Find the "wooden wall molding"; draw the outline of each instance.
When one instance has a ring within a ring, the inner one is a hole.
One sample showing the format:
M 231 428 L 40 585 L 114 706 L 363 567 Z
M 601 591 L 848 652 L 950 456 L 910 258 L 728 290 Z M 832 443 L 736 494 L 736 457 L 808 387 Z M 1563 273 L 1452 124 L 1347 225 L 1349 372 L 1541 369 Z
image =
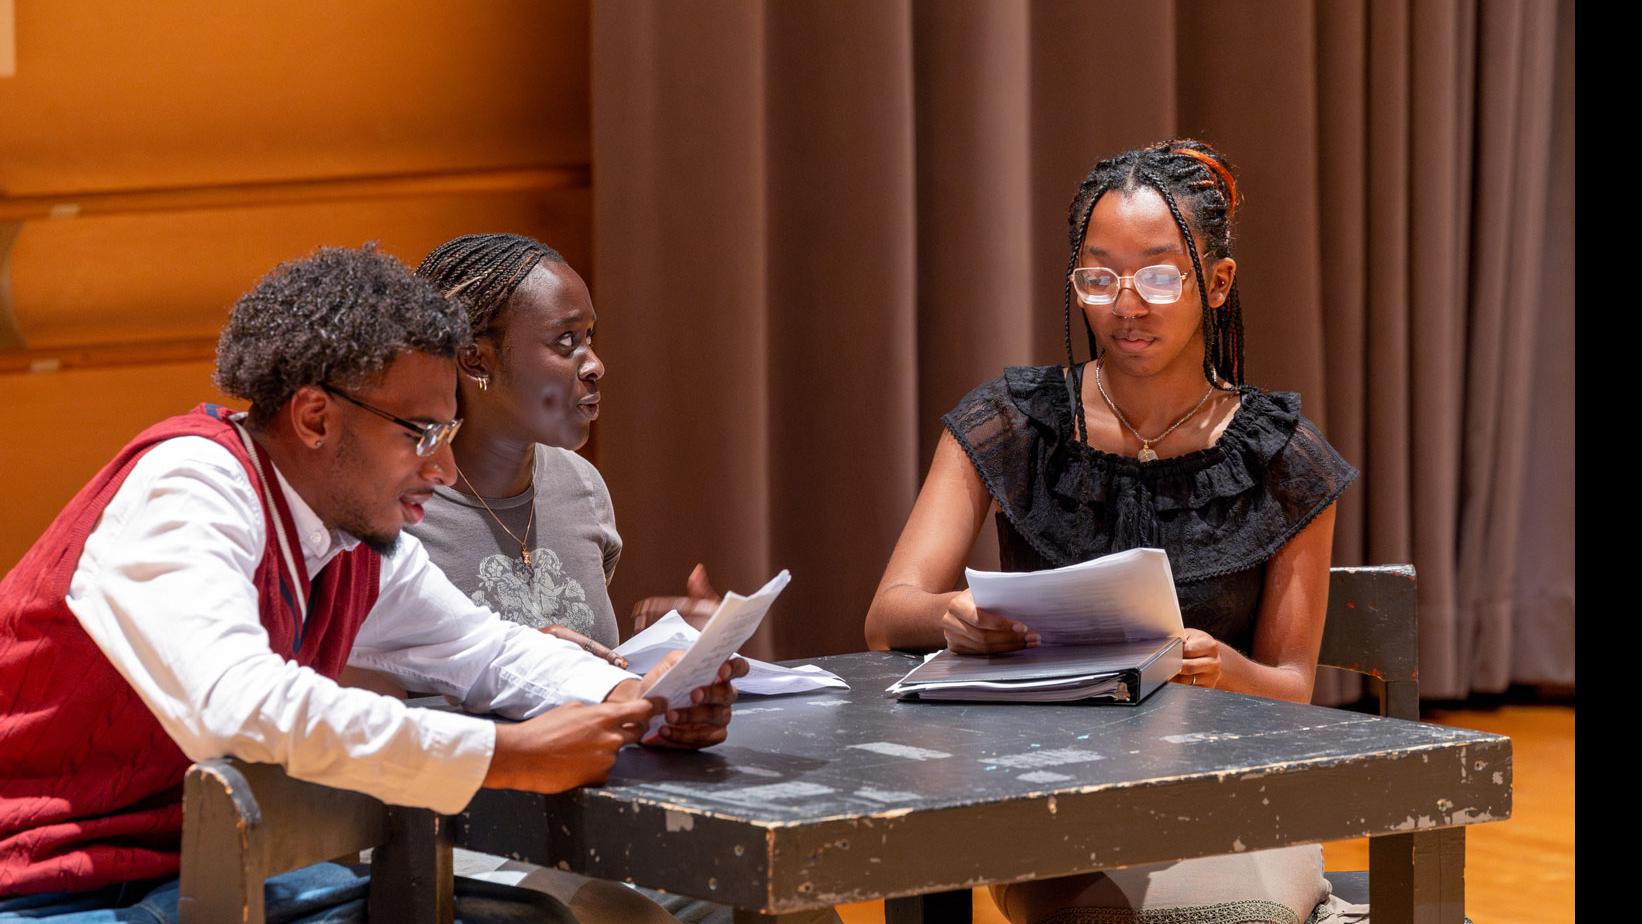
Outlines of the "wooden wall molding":
M 0 196 L 0 223 L 131 213 L 147 213 L 220 208 L 229 209 L 335 201 L 362 201 L 375 199 L 500 192 L 537 192 L 590 187 L 590 167 L 585 164 L 554 166 L 533 166 L 215 185 L 30 196 Z

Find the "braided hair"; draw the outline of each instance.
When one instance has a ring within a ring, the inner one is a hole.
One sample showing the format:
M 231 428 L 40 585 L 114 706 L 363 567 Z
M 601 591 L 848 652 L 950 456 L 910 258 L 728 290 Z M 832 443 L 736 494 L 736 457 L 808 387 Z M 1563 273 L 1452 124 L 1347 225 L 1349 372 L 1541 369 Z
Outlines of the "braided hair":
M 464 234 L 437 247 L 426 256 L 416 270 L 417 275 L 432 282 L 447 297 L 455 299 L 466 309 L 474 335 L 496 335 L 501 314 L 509 300 L 531 271 L 541 262 L 565 263 L 563 256 L 553 248 L 526 236 L 507 233 Z
M 1224 305 L 1217 311 L 1211 308 L 1193 226 L 1202 234 L 1205 252 L 1218 258 L 1230 257 L 1231 224 L 1239 199 L 1228 161 L 1210 146 L 1194 139 L 1180 139 L 1126 152 L 1098 162 L 1083 180 L 1068 210 L 1070 249 L 1064 297 L 1064 340 L 1068 369 L 1075 368 L 1071 335 L 1072 272 L 1077 269 L 1092 210 L 1101 197 L 1113 190 L 1128 193 L 1145 186 L 1159 193 L 1180 231 L 1190 259 L 1201 302 L 1205 348 L 1203 367 L 1205 378 L 1214 387 L 1242 385 L 1244 380 L 1243 326 L 1235 278 Z M 1072 389 L 1075 403 L 1074 431 L 1087 440 L 1081 389 Z M 1085 315 L 1084 321 L 1091 357 L 1100 355 L 1097 340 Z

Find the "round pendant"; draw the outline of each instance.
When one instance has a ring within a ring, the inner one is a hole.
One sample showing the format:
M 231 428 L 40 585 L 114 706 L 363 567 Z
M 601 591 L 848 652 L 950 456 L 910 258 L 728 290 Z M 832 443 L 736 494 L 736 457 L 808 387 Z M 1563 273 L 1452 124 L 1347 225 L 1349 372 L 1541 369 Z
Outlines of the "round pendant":
M 1143 462 L 1150 462 L 1158 459 L 1158 454 L 1148 446 L 1143 446 L 1137 455 L 1138 459 Z

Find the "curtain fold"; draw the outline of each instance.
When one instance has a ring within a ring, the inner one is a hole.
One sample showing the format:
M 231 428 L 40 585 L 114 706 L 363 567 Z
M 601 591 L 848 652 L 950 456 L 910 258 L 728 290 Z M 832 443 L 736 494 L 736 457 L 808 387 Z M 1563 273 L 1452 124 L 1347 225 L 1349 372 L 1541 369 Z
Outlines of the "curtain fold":
M 864 550 L 888 550 L 914 497 L 918 480 L 915 170 L 911 13 L 907 2 L 837 0 L 818 4 L 772 4 L 767 8 L 766 113 L 769 146 L 766 301 L 771 351 L 769 425 L 773 462 L 766 476 L 771 499 L 772 566 L 793 568 L 793 599 L 769 628 L 775 652 L 859 650 L 864 647 L 860 623 L 884 565 Z M 817 40 L 847 34 L 850 41 Z
M 611 488 L 626 547 L 612 590 L 620 612 L 646 594 L 678 592 L 690 565 L 704 560 L 720 587 L 748 591 L 783 566 L 795 580 L 749 653 L 787 658 L 861 649 L 864 612 L 932 455 L 942 412 L 1007 364 L 1061 361 L 1067 201 L 1098 157 L 1180 134 L 1208 139 L 1233 159 L 1245 197 L 1236 240 L 1253 384 L 1302 392 L 1305 411 L 1364 475 L 1341 501 L 1334 553 L 1338 564 L 1413 561 L 1420 571 L 1422 693 L 1448 698 L 1519 682 L 1572 684 L 1572 3 L 1285 0 L 1271 3 L 860 0 L 766 4 L 614 0 L 593 6 L 594 291 L 608 376 L 596 458 Z M 1326 702 L 1355 697 L 1358 684 L 1328 678 L 1317 693 Z M 988 523 L 971 561 L 993 564 L 997 549 Z M 1546 433 L 1566 434 L 1566 454 L 1545 454 Z

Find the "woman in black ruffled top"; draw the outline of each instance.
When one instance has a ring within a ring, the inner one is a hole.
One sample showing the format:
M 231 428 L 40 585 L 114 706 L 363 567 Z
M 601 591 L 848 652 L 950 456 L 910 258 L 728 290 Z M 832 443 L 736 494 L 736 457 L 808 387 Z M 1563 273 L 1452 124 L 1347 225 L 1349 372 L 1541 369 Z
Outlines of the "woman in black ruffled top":
M 968 590 L 952 590 L 988 510 L 995 510 L 1003 567 L 1014 572 L 1057 567 L 1136 547 L 1161 547 L 1169 556 L 1187 631 L 1179 682 L 1296 701 L 1310 699 L 1323 626 L 1336 499 L 1357 473 L 1301 414 L 1297 394 L 1263 392 L 1242 382 L 1243 331 L 1230 242 L 1238 196 L 1225 158 L 1205 144 L 1185 139 L 1125 153 L 1097 164 L 1080 186 L 1069 211 L 1071 246 L 1066 292 L 1066 366 L 1015 367 L 972 391 L 942 420 L 946 427 L 924 485 L 868 612 L 866 634 L 872 647 L 996 653 L 1037 643 L 1023 625 L 976 608 Z M 995 895 L 1012 921 L 1126 920 L 1120 909 L 1178 908 L 1191 920 L 1271 920 L 1292 924 L 1345 907 L 1328 896 L 1317 847 L 1298 847 L 1012 886 Z M 1071 358 L 1071 309 L 1075 297 L 1095 361 L 1078 367 Z

